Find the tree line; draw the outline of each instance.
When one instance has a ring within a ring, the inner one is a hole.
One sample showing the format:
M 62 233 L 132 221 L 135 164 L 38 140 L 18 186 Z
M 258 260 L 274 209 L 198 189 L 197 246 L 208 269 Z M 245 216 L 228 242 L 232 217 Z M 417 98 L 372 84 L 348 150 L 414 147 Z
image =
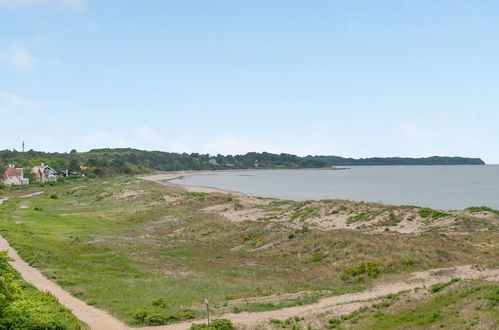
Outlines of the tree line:
M 311 155 L 305 157 L 305 159 L 321 161 L 330 166 L 354 166 L 358 165 L 371 166 L 394 165 L 485 165 L 485 162 L 479 158 L 451 157 L 445 157 L 437 156 L 422 158 L 385 157 L 362 158 L 358 159 L 350 158 L 345 158 L 337 156 L 309 156 Z
M 26 152 L 21 152 L 14 150 L 6 150 L 0 151 L 0 168 L 5 168 L 10 164 L 20 167 L 27 168 L 43 163 L 58 171 L 68 170 L 75 172 L 83 172 L 90 176 L 106 176 L 122 174 L 131 174 L 146 173 L 155 170 L 173 171 L 184 170 L 205 170 L 263 168 L 312 168 L 325 167 L 326 165 L 323 161 L 303 158 L 298 156 L 284 153 L 279 154 L 250 152 L 243 155 L 214 155 L 195 153 L 177 153 L 157 151 L 148 151 L 129 148 L 107 149 L 94 149 L 87 152 L 78 152 L 74 150 L 68 153 L 45 152 L 30 150 Z

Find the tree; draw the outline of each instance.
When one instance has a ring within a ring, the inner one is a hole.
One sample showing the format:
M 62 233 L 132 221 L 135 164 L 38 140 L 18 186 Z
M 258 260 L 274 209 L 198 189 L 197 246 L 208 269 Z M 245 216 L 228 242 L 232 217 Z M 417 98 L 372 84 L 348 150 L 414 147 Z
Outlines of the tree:
M 80 164 L 78 159 L 74 158 L 70 160 L 69 169 L 72 172 L 76 172 L 80 171 Z

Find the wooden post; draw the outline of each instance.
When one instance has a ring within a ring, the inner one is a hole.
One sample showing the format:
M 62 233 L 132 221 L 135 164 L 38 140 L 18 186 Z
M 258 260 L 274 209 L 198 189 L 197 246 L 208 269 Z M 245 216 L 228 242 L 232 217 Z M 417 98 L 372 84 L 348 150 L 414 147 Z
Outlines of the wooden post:
M 209 306 L 209 302 L 208 298 L 205 297 L 204 300 L 204 302 L 206 306 L 207 311 L 207 315 L 208 327 L 210 324 L 210 319 Z

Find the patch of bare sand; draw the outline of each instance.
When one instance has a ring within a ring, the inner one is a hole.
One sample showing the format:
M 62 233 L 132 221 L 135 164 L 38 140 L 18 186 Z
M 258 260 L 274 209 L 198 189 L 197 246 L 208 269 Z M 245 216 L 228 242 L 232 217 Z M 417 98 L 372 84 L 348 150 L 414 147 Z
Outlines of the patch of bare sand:
M 146 193 L 145 192 L 141 190 L 125 190 L 115 194 L 114 197 L 118 199 L 125 199 L 129 197 L 136 196 L 142 194 Z
M 18 197 L 22 198 L 27 198 L 39 195 L 44 193 L 44 191 L 40 191 L 36 192 L 29 194 L 21 196 Z

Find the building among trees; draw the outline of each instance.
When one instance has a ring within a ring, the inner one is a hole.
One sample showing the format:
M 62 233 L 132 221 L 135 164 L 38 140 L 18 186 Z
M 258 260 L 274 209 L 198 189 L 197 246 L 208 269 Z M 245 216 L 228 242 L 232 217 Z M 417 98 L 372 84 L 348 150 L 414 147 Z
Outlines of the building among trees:
M 31 171 L 35 176 L 35 180 L 40 181 L 38 182 L 44 183 L 49 181 L 53 181 L 57 180 L 58 174 L 57 176 L 57 171 L 43 163 L 42 164 L 38 166 L 34 166 Z
M 29 184 L 29 180 L 28 178 L 24 178 L 24 169 L 22 168 L 17 168 L 13 165 L 9 165 L 3 174 L 2 178 L 2 182 L 7 185 L 22 185 Z

